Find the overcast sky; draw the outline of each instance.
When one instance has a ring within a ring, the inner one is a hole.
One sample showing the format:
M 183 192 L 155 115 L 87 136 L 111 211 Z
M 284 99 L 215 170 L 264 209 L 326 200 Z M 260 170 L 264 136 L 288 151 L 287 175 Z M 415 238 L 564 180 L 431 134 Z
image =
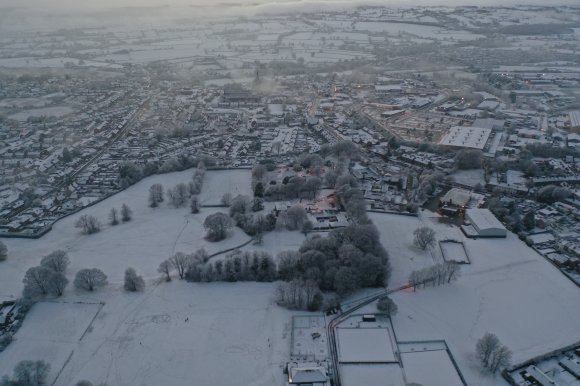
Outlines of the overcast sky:
M 566 4 L 578 4 L 577 0 L 463 0 L 349 0 L 91 0 L 0 0 L 0 5 L 5 6 L 32 7 L 37 10 L 88 9 L 112 7 L 125 7 L 130 6 L 134 7 L 164 5 L 212 5 L 220 3 L 238 4 L 246 6 L 250 5 L 262 7 L 267 7 L 277 5 L 302 5 L 329 4 L 352 5 L 373 4 L 413 6 L 418 5 L 448 5 L 452 6 L 461 5 L 509 5 L 528 4 L 543 5 Z
M 321 9 L 334 9 L 339 10 L 353 6 L 364 5 L 401 6 L 407 7 L 433 5 L 455 6 L 462 5 L 493 5 L 510 6 L 523 4 L 538 5 L 548 5 L 564 4 L 577 5 L 579 0 L 0 0 L 0 33 L 19 33 L 19 31 L 48 31 L 56 28 L 101 27 L 112 25 L 160 25 L 179 20 L 218 18 L 236 16 L 251 16 L 257 14 L 273 13 L 314 12 Z M 117 8 L 128 8 L 121 12 Z

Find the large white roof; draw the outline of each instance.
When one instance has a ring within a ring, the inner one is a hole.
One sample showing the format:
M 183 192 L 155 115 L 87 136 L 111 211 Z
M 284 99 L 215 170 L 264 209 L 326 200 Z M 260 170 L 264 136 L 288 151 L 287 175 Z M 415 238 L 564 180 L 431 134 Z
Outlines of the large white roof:
M 479 149 L 483 149 L 490 135 L 492 130 L 487 128 L 470 127 L 462 126 L 453 126 L 449 131 L 441 140 L 439 144 L 449 146 Z
M 472 223 L 476 225 L 478 229 L 488 229 L 492 228 L 501 229 L 506 229 L 503 225 L 493 214 L 489 209 L 467 209 L 466 214 Z

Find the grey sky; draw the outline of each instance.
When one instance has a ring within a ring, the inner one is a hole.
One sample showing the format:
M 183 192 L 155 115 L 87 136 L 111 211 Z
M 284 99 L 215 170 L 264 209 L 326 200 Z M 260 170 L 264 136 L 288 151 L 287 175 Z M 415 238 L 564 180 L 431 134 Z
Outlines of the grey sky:
M 373 4 L 405 6 L 430 5 L 447 5 L 451 6 L 464 5 L 512 5 L 523 4 L 546 5 L 564 4 L 577 5 L 577 0 L 559 0 L 547 2 L 543 0 L 381 0 L 256 0 L 137 0 L 98 0 L 94 1 L 80 0 L 0 0 L 0 6 L 31 7 L 38 11 L 63 10 L 63 9 L 86 10 L 100 9 L 112 7 L 135 7 L 165 5 L 200 5 L 204 6 L 215 5 L 220 3 L 237 4 L 241 6 L 258 8 L 271 7 L 282 7 L 305 5 L 309 6 L 318 5 L 354 5 Z

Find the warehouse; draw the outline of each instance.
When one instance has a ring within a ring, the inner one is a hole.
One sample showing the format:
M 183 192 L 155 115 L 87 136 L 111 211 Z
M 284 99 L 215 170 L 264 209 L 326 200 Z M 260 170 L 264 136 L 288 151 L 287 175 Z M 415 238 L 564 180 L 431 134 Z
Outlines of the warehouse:
M 462 228 L 466 235 L 470 237 L 507 237 L 507 230 L 495 216 L 487 209 L 466 209 L 466 221 L 470 224 L 462 227 Z

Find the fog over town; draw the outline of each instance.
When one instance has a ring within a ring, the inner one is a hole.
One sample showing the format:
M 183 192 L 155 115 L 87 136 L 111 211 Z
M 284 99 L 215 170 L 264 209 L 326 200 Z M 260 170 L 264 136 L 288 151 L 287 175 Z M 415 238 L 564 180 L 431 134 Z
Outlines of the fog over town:
M 576 1 L 490 1 L 204 0 L 82 1 L 0 0 L 0 386 L 180 385 L 331 386 L 580 386 L 580 7 Z

